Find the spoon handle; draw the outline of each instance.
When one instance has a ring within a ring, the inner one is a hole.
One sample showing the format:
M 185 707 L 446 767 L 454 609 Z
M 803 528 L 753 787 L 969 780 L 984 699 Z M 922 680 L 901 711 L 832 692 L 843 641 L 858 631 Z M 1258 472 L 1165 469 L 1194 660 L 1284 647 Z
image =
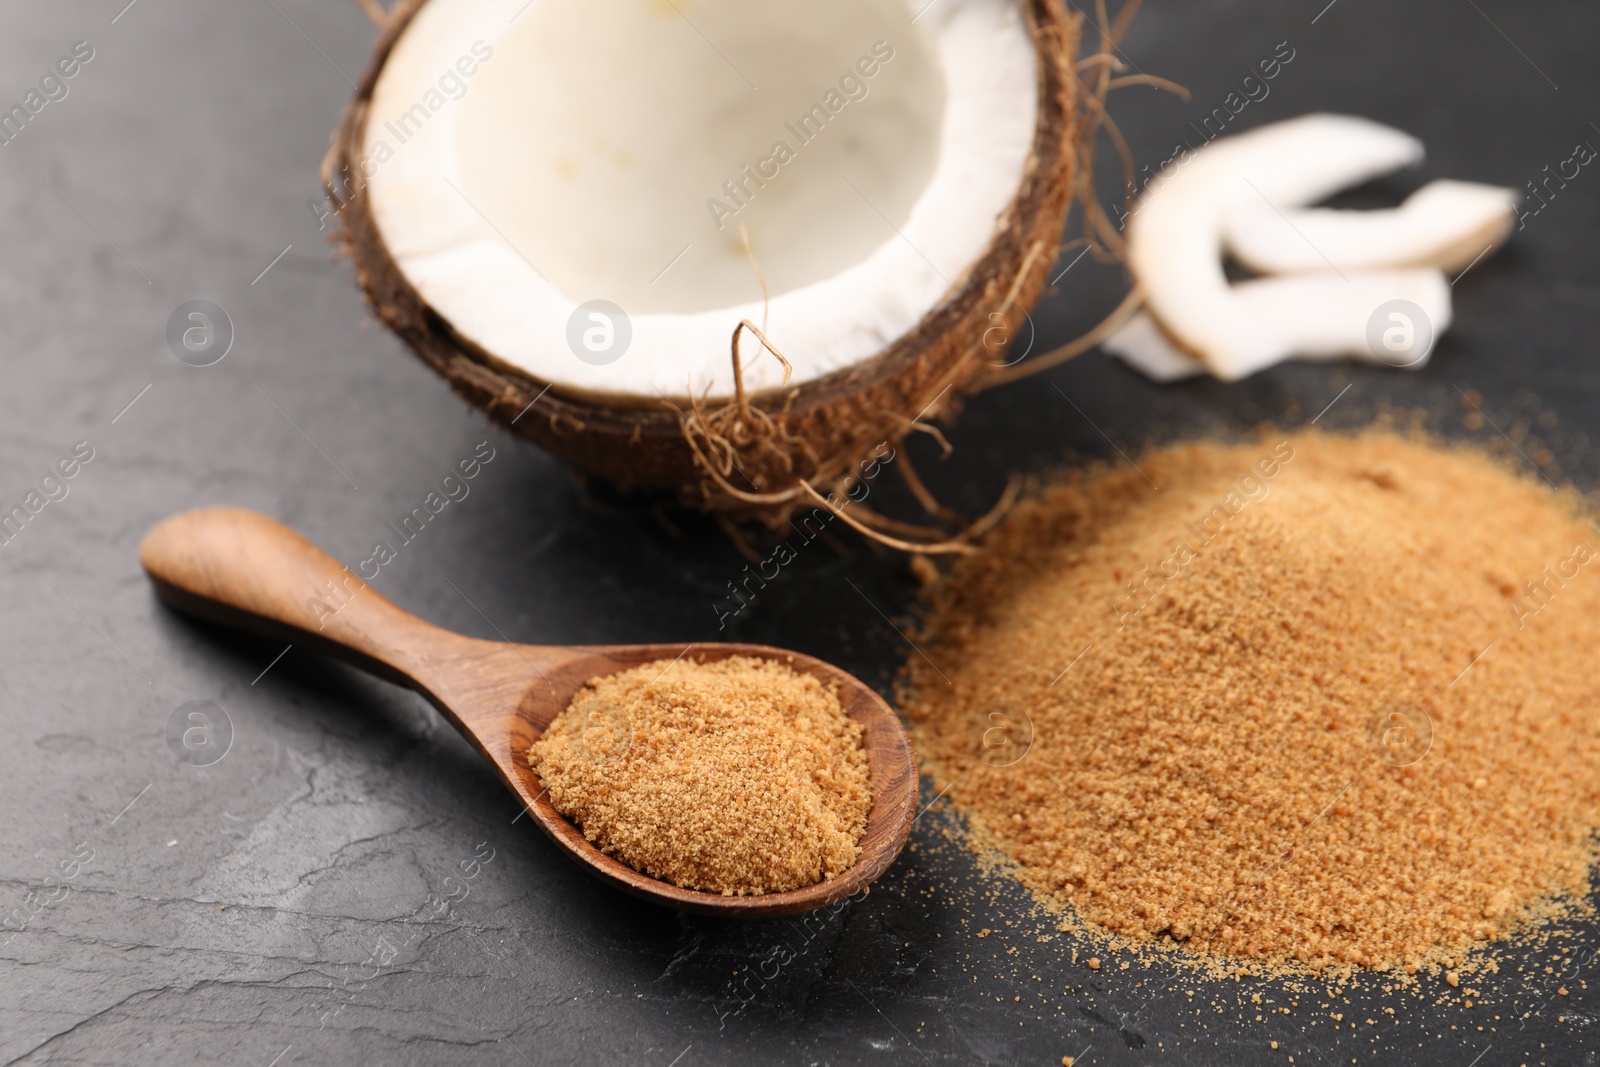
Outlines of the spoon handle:
M 231 507 L 208 507 L 173 515 L 152 528 L 139 547 L 140 560 L 162 600 L 175 609 L 194 616 L 304 646 L 344 660 L 375 675 L 435 697 L 441 677 L 437 665 L 462 656 L 476 658 L 504 647 L 446 631 L 407 613 L 371 589 L 355 574 L 289 527 L 255 511 Z

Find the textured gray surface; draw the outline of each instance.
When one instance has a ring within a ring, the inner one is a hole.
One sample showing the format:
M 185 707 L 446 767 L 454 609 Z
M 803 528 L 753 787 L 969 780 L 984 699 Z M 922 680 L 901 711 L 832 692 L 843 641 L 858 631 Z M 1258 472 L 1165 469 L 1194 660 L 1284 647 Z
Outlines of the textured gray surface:
M 680 517 L 681 534 L 590 506 L 558 464 L 486 426 L 367 317 L 344 264 L 330 263 L 307 203 L 318 191 L 315 169 L 373 35 L 355 4 L 324 0 L 75 0 L 0 11 L 0 100 L 11 101 L 79 39 L 96 55 L 0 156 L 0 317 L 7 347 L 0 403 L 0 501 L 19 501 L 78 440 L 96 456 L 13 542 L 0 548 L 0 812 L 0 1062 L 99 1064 L 558 1063 L 1056 1063 L 1243 1063 L 1579 1063 L 1591 1048 L 1594 929 L 1573 927 L 1568 998 L 1508 965 L 1473 1012 L 1361 987 L 1338 1025 L 1322 997 L 1295 998 L 1291 1015 L 1263 1015 L 1248 994 L 1291 1003 L 1275 984 L 1210 986 L 1159 969 L 1089 973 L 1014 887 L 977 872 L 938 810 L 918 823 L 910 850 L 868 898 L 806 921 L 731 926 L 658 911 L 593 884 L 540 837 L 487 770 L 420 699 L 292 650 L 262 676 L 281 650 L 195 627 L 157 607 L 134 560 L 141 533 L 172 510 L 217 501 L 257 507 L 296 525 L 343 560 L 357 560 L 459 460 L 488 440 L 496 459 L 375 584 L 405 607 L 463 632 L 538 642 L 714 639 L 714 601 L 744 564 L 712 526 Z M 1125 50 L 1131 63 L 1190 85 L 1192 104 L 1133 89 L 1117 109 L 1141 162 L 1158 162 L 1261 59 L 1287 39 L 1296 57 L 1238 126 L 1325 108 L 1372 115 L 1420 134 L 1432 149 L 1424 174 L 1382 184 L 1380 200 L 1436 175 L 1523 185 L 1600 135 L 1593 5 L 1440 0 L 1399 5 L 1167 0 L 1150 6 Z M 1459 323 L 1430 368 L 1417 377 L 1339 367 L 1278 369 L 1236 388 L 1202 382 L 1159 391 L 1095 354 L 1035 382 L 979 398 L 958 426 L 955 459 L 920 464 L 942 497 L 973 515 L 995 498 L 1007 472 L 1113 453 L 1095 427 L 1121 442 L 1309 417 L 1353 382 L 1328 422 L 1352 421 L 1392 400 L 1449 414 L 1454 385 L 1476 390 L 1508 434 L 1542 426 L 1564 474 L 1594 484 L 1584 432 L 1600 412 L 1594 331 L 1600 319 L 1600 259 L 1594 240 L 1600 175 L 1585 169 L 1512 243 L 1458 285 Z M 856 546 L 840 558 L 818 543 L 728 632 L 825 656 L 886 688 L 907 647 L 874 607 L 899 618 L 913 598 L 903 561 Z M 173 308 L 202 296 L 226 307 L 238 336 L 226 359 L 202 369 L 177 362 L 163 338 Z M 1040 349 L 1080 331 L 1116 296 L 1116 276 L 1083 262 L 1035 315 Z M 166 742 L 170 715 L 191 700 L 216 701 L 232 721 L 232 749 L 208 768 L 179 764 Z

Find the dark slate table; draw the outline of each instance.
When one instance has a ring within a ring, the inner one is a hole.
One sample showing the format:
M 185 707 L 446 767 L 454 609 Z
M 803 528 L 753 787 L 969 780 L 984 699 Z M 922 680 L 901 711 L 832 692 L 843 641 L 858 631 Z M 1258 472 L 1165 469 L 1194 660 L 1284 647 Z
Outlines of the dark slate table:
M 0 398 L 0 501 L 16 504 L 78 443 L 93 456 L 1 551 L 0 781 L 0 1058 L 9 1063 L 131 1064 L 718 1063 L 1077 1063 L 1514 1065 L 1594 1063 L 1597 929 L 1573 924 L 1551 950 L 1510 949 L 1474 1009 L 1365 982 L 1337 999 L 1271 982 L 1207 983 L 1165 967 L 1089 970 L 1016 886 L 978 870 L 943 805 L 919 819 L 910 848 L 867 898 L 806 919 L 734 925 L 674 915 L 603 888 L 554 851 L 475 755 L 419 698 L 303 653 L 196 627 L 157 606 L 134 560 L 138 538 L 163 515 L 204 502 L 249 505 L 292 522 L 344 560 L 357 560 L 482 441 L 495 456 L 470 489 L 382 571 L 378 589 L 427 619 L 477 635 L 560 643 L 716 639 L 714 604 L 744 563 L 712 524 L 678 515 L 670 532 L 633 503 L 586 492 L 555 462 L 485 423 L 368 318 L 346 264 L 330 262 L 311 209 L 318 162 L 374 34 L 355 4 L 312 0 L 80 0 L 9 6 L 0 18 L 0 100 L 9 106 L 79 40 L 94 54 L 0 155 L 0 308 L 6 367 Z M 1306 422 L 1338 396 L 1323 424 L 1349 425 L 1391 407 L 1421 408 L 1438 428 L 1521 449 L 1554 477 L 1594 485 L 1594 455 L 1584 435 L 1600 412 L 1600 256 L 1594 239 L 1600 175 L 1587 167 L 1543 206 L 1508 248 L 1457 283 L 1458 324 L 1421 374 L 1339 366 L 1279 368 L 1240 385 L 1153 386 L 1098 353 L 974 401 L 952 434 L 957 453 L 942 464 L 923 440 L 912 451 L 940 497 L 972 516 L 989 506 L 1011 470 L 1038 471 L 1181 434 Z M 1124 48 L 1129 65 L 1188 85 L 1190 104 L 1140 88 L 1119 95 L 1116 113 L 1142 165 L 1167 158 L 1262 60 L 1287 47 L 1294 57 L 1231 129 L 1323 108 L 1369 115 L 1421 135 L 1432 153 L 1426 167 L 1347 199 L 1386 204 L 1432 176 L 1527 186 L 1600 137 L 1600 9 L 1582 2 L 1165 0 L 1150 4 Z M 915 590 L 904 559 L 856 543 L 804 553 L 726 633 L 828 657 L 890 691 Z M 1034 315 L 1039 351 L 1076 335 L 1116 302 L 1119 274 L 1083 260 Z M 235 332 L 227 358 L 204 368 L 179 362 L 165 339 L 174 309 L 197 298 L 223 306 Z M 220 761 L 180 763 L 192 702 L 208 714 Z M 1489 424 L 1468 430 L 1458 390 L 1478 396 Z M 884 507 L 911 507 L 886 478 Z

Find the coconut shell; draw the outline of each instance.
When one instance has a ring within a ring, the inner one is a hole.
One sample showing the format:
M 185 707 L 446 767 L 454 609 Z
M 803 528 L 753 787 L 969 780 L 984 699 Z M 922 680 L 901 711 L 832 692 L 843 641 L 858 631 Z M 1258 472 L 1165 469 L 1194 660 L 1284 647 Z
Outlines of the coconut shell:
M 369 103 L 380 72 L 393 46 L 426 0 L 403 0 L 384 21 L 374 53 L 335 135 L 323 169 L 324 183 L 344 225 L 337 237 L 355 264 L 359 284 L 376 315 L 469 402 L 586 475 L 598 476 L 626 491 L 671 492 L 687 507 L 739 521 L 758 520 L 776 527 L 796 509 L 818 506 L 815 490 L 841 492 L 852 483 L 860 461 L 885 443 L 896 444 L 922 420 L 954 414 L 960 395 L 979 384 L 998 348 L 984 340 L 1012 337 L 1046 284 L 1076 187 L 1082 90 L 1073 66 L 1078 54 L 1081 21 L 1056 0 L 1020 0 L 1038 59 L 1038 119 L 1024 174 L 985 251 L 916 326 L 873 358 L 797 386 L 754 393 L 711 411 L 689 399 L 598 397 L 553 387 L 507 364 L 461 335 L 409 284 L 383 241 L 361 182 L 350 181 L 362 156 Z

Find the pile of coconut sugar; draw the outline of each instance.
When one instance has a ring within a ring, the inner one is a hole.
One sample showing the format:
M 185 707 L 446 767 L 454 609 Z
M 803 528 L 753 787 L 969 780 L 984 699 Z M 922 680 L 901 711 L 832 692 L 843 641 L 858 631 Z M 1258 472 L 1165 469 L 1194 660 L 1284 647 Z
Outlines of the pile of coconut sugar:
M 1268 437 L 1251 444 L 1198 443 L 1150 452 L 1130 466 L 1080 476 L 1026 504 L 935 586 L 903 700 L 925 768 L 965 814 L 978 842 L 999 854 L 1038 897 L 1128 941 L 1173 943 L 1216 960 L 1338 971 L 1357 967 L 1412 970 L 1460 961 L 1471 948 L 1562 908 L 1583 908 L 1600 809 L 1599 571 L 1594 526 L 1576 517 L 1575 503 L 1474 453 L 1376 435 Z

